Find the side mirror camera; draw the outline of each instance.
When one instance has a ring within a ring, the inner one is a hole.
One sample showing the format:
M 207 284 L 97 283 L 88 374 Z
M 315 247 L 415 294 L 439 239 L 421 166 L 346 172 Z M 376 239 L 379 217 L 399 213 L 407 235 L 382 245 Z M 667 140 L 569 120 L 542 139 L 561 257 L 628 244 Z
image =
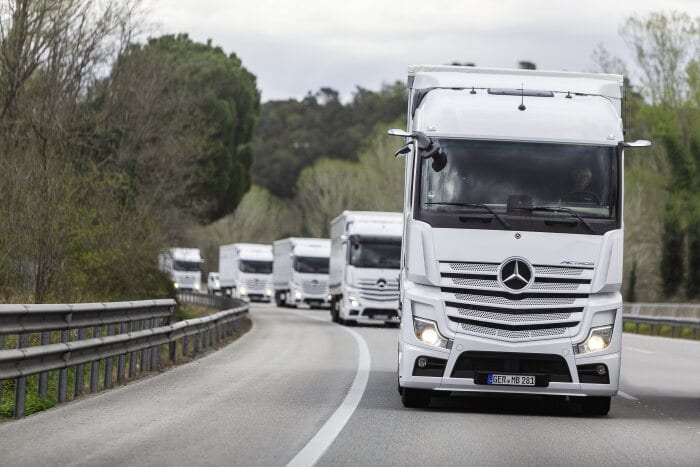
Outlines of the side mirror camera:
M 633 148 L 644 147 L 649 147 L 651 146 L 651 142 L 647 140 L 635 140 L 637 141 L 627 142 L 622 142 L 622 146 L 625 147 Z
M 418 147 L 422 159 L 433 158 L 432 167 L 434 171 L 439 172 L 443 170 L 447 164 L 447 159 L 445 155 L 442 151 L 438 143 L 422 132 L 417 131 L 409 132 L 399 129 L 390 129 L 388 132 L 389 135 L 414 139 Z M 394 156 L 406 155 L 411 149 L 411 143 L 407 143 L 396 152 Z

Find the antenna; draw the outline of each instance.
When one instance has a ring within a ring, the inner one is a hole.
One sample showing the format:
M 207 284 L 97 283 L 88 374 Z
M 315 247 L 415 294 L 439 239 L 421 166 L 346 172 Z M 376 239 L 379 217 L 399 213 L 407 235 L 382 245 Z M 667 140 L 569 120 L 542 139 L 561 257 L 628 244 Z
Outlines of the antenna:
M 522 111 L 526 110 L 526 106 L 524 104 L 524 85 L 525 84 L 521 83 L 521 89 L 520 87 L 521 93 L 521 103 L 518 107 L 519 110 Z

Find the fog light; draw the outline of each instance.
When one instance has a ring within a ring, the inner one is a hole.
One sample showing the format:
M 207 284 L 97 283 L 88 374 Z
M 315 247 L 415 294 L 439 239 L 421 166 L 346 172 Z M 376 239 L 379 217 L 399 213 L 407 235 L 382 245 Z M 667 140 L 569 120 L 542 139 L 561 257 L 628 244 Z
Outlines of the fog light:
M 419 357 L 417 361 L 417 364 L 419 368 L 425 368 L 427 365 L 427 359 L 424 357 Z
M 247 293 L 247 289 L 244 287 L 242 287 L 239 289 L 240 295 L 246 295 Z
M 414 317 L 413 319 L 414 331 L 416 338 L 423 343 L 433 346 L 445 348 L 449 348 L 449 340 L 440 334 L 436 322 L 420 318 Z
M 607 373 L 607 369 L 605 365 L 601 364 L 600 364 L 596 366 L 596 372 L 599 376 L 603 376 Z
M 350 297 L 349 300 L 351 308 L 358 308 L 360 307 L 359 300 L 353 297 Z
M 266 289 L 266 294 L 267 296 L 271 296 L 272 294 L 272 290 L 270 289 Z
M 173 285 L 175 289 L 179 289 L 179 283 L 175 282 L 174 281 Z
M 601 351 L 607 348 L 611 342 L 613 331 L 613 326 L 609 325 L 600 327 L 592 328 L 591 329 L 588 336 L 585 341 L 575 346 L 576 353 L 581 354 Z
M 302 296 L 302 293 L 301 292 L 297 290 L 295 293 L 295 296 L 296 300 L 301 300 Z

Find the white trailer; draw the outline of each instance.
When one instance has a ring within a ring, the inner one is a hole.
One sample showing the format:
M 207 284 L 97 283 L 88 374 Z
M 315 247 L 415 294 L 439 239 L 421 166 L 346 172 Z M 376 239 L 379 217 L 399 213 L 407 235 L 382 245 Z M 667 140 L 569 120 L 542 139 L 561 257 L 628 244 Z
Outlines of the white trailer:
M 233 297 L 250 301 L 271 301 L 272 293 L 272 245 L 243 243 L 236 243 L 219 247 L 219 280 L 222 293 Z
M 390 324 L 399 322 L 398 311 L 399 285 L 398 281 L 403 223 L 402 213 L 354 211 L 345 211 L 331 221 L 331 256 L 329 281 L 331 301 L 331 315 L 334 322 L 345 324 L 366 323 Z
M 568 396 L 586 414 L 605 415 L 618 388 L 622 334 L 623 182 L 623 148 L 649 146 L 648 141 L 623 142 L 623 76 L 614 75 L 440 66 L 415 66 L 408 69 L 408 130 L 390 130 L 390 134 L 408 138 L 396 155 L 405 155 L 404 234 L 401 271 L 402 322 L 398 356 L 399 389 L 405 406 L 427 406 L 435 393 L 472 392 Z
M 201 286 L 201 271 L 203 261 L 199 249 L 195 248 L 181 248 L 173 247 L 162 251 L 159 257 L 159 268 L 168 275 L 173 282 L 174 287 L 179 290 L 186 291 L 199 291 Z
M 278 306 L 285 306 L 296 307 L 303 304 L 312 308 L 329 307 L 328 292 L 328 274 L 330 251 L 330 240 L 314 238 L 287 238 L 273 242 L 274 257 L 273 272 L 273 282 L 275 293 L 275 301 Z

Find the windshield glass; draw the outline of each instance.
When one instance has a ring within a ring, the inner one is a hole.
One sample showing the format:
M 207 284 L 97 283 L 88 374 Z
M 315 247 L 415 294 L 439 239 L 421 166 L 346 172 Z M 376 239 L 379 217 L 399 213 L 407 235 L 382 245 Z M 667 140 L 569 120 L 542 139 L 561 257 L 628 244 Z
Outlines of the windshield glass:
M 307 273 L 328 274 L 329 268 L 329 258 L 317 257 L 294 257 L 294 270 L 301 273 Z
M 431 167 L 432 159 L 423 160 L 421 186 L 421 209 L 429 211 L 465 210 L 464 204 L 482 203 L 499 212 L 505 212 L 510 201 L 511 206 L 537 206 L 564 207 L 574 210 L 583 216 L 608 218 L 614 215 L 614 196 L 616 147 L 567 144 L 485 141 L 455 139 L 439 139 L 439 143 L 447 158 L 447 165 L 441 172 L 435 172 Z M 507 213 L 517 215 L 553 216 L 551 212 L 514 210 Z
M 241 260 L 240 260 L 239 263 L 239 267 L 241 272 L 247 273 L 268 274 L 272 274 L 272 262 L 268 261 Z
M 366 268 L 375 268 L 398 269 L 400 266 L 401 242 L 396 240 L 373 240 L 353 239 L 351 243 L 350 254 L 350 264 L 357 267 Z
M 178 271 L 199 271 L 201 266 L 201 262 L 181 261 L 174 261 L 174 269 Z

